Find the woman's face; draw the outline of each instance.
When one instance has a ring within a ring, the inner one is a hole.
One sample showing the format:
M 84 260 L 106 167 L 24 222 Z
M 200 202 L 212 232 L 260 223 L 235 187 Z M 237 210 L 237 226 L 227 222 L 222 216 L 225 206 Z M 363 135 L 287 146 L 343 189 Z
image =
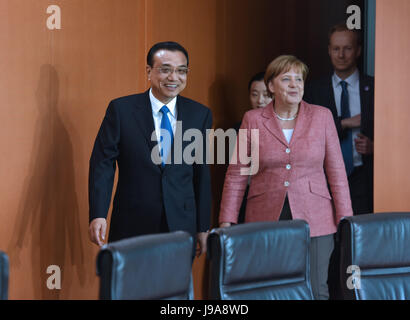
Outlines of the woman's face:
M 304 83 L 303 76 L 300 70 L 296 69 L 293 67 L 288 71 L 280 74 L 269 82 L 269 88 L 272 93 L 274 93 L 275 101 L 283 104 L 290 105 L 298 105 L 301 101 L 303 97 L 304 91 Z
M 252 109 L 256 109 L 259 108 L 264 107 L 272 101 L 272 98 L 270 97 L 265 84 L 264 81 L 253 81 L 250 88 L 250 96 L 249 96 Z

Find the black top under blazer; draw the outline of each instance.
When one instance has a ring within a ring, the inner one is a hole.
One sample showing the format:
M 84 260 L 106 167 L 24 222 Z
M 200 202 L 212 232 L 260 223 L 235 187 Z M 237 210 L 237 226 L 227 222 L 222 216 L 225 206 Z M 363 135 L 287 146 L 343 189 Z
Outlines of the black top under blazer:
M 186 164 L 183 160 L 182 164 L 168 164 L 163 168 L 152 161 L 151 153 L 157 142 L 150 139 L 155 130 L 149 92 L 142 93 L 119 98 L 110 102 L 95 142 L 90 161 L 89 182 L 89 221 L 99 217 L 106 218 L 109 209 L 112 193 L 116 164 L 119 169 L 118 182 L 113 203 L 109 237 L 110 242 L 139 235 L 161 232 L 161 216 L 165 213 L 170 231 L 184 230 L 194 236 L 198 232 L 205 232 L 210 228 L 211 190 L 209 168 L 205 161 L 205 144 L 206 130 L 212 127 L 212 114 L 208 108 L 192 100 L 178 96 L 176 104 L 178 121 L 182 121 L 182 135 L 188 129 L 195 128 L 202 132 L 204 147 L 203 163 Z M 193 142 L 191 141 L 182 141 L 183 148 Z M 176 132 L 174 142 L 181 132 Z

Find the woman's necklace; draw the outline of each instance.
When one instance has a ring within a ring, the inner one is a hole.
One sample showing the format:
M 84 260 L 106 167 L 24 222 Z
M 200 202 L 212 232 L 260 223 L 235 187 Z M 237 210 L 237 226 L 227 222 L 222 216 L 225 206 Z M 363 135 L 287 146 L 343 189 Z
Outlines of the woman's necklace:
M 278 115 L 274 109 L 274 112 L 276 116 L 279 120 L 286 121 L 291 121 L 295 119 L 296 119 L 296 118 L 298 114 L 298 111 L 293 117 L 289 118 L 284 118 Z

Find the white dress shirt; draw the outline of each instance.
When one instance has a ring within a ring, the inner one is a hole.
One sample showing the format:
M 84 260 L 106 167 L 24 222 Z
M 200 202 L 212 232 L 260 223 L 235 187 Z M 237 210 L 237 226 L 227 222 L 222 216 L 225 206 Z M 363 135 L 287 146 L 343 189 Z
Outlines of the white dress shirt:
M 152 93 L 152 89 L 149 90 L 149 94 L 152 110 L 152 112 L 154 123 L 157 139 L 157 141 L 160 141 L 161 123 L 162 118 L 163 114 L 160 110 L 165 104 L 158 100 Z M 170 111 L 167 115 L 171 124 L 174 135 L 175 135 L 175 131 L 176 127 L 177 117 L 176 102 L 177 98 L 175 97 L 167 104 L 166 105 Z
M 357 69 L 354 73 L 346 79 L 344 80 L 347 84 L 347 88 L 349 97 L 349 105 L 350 113 L 351 117 L 355 116 L 361 113 L 360 92 L 360 88 L 359 73 Z M 341 115 L 341 100 L 342 88 L 340 83 L 342 80 L 334 73 L 332 77 L 332 83 L 334 92 L 335 102 L 337 111 L 339 118 Z M 356 151 L 354 140 L 360 132 L 360 128 L 355 128 L 351 129 L 352 130 L 353 144 L 353 166 L 359 166 L 363 164 L 361 155 Z

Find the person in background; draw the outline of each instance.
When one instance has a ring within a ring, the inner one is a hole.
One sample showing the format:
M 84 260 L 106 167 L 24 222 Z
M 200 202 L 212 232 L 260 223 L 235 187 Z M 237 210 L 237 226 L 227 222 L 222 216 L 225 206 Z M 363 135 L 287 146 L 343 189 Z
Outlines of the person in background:
M 270 221 L 297 219 L 305 220 L 309 224 L 311 237 L 310 262 L 312 288 L 315 299 L 329 299 L 327 281 L 329 261 L 334 245 L 333 236 L 342 217 L 353 215 L 347 179 L 337 132 L 331 112 L 327 108 L 309 104 L 302 100 L 304 92 L 304 84 L 308 71 L 307 66 L 294 56 L 284 55 L 273 60 L 266 69 L 265 84 L 275 99 L 265 107 L 248 111 L 243 118 L 241 129 L 255 129 L 259 131 L 258 149 L 258 159 L 252 159 L 253 163 L 258 161 L 258 170 L 251 178 L 245 217 L 245 222 Z M 219 217 L 220 227 L 224 228 L 236 224 L 241 203 L 248 181 L 248 176 L 242 173 L 251 166 L 239 163 L 230 163 L 225 179 Z M 240 149 L 242 144 L 237 143 L 237 153 L 246 152 L 250 156 L 251 135 L 246 135 L 245 151 Z
M 248 85 L 249 97 L 252 109 L 255 109 L 264 107 L 272 101 L 272 98 L 268 91 L 268 90 L 264 81 L 265 72 L 259 72 L 252 77 Z
M 259 72 L 253 75 L 248 84 L 248 89 L 250 105 L 251 109 L 263 108 L 272 101 L 272 98 L 268 91 L 268 90 L 264 81 L 265 72 Z M 233 128 L 238 132 L 239 129 L 242 122 L 238 122 Z

